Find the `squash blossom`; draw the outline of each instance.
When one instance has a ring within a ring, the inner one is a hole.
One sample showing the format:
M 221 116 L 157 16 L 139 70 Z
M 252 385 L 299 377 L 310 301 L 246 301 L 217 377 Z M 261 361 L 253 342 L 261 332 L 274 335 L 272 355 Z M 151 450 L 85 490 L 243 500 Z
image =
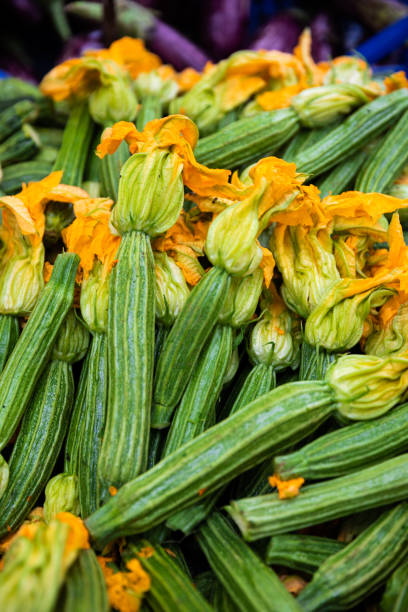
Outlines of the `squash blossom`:
M 74 474 L 62 473 L 53 477 L 47 484 L 45 490 L 44 515 L 44 519 L 46 523 L 50 523 L 60 512 L 68 512 L 76 516 L 80 515 L 78 480 L 78 476 Z
M 262 271 L 259 267 L 251 274 L 244 277 L 233 277 L 230 284 L 222 309 L 219 316 L 219 323 L 231 326 L 238 329 L 249 323 L 257 307 L 263 284 L 263 275 Z
M 173 260 L 164 252 L 154 252 L 155 273 L 156 281 L 156 289 L 155 293 L 156 299 L 156 317 L 165 327 L 170 327 L 181 310 L 189 294 L 189 290 L 182 271 Z
M 151 582 L 149 574 L 143 568 L 139 560 L 134 558 L 126 561 L 126 571 L 115 571 L 112 566 L 113 558 L 102 557 L 98 557 L 98 561 L 102 569 L 104 576 L 108 593 L 109 602 L 112 607 L 120 612 L 138 612 L 142 603 L 143 596 L 150 588 Z M 155 554 L 153 548 L 151 554 Z

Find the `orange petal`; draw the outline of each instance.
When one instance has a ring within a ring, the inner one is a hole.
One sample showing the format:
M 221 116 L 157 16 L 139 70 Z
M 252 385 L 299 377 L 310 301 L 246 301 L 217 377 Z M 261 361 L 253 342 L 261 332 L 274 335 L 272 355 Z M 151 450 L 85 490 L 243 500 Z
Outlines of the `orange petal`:
M 297 478 L 286 481 L 282 481 L 278 476 L 275 475 L 268 478 L 270 486 L 278 488 L 279 499 L 288 499 L 296 496 L 299 494 L 299 490 L 304 483 L 305 482 L 304 478 Z

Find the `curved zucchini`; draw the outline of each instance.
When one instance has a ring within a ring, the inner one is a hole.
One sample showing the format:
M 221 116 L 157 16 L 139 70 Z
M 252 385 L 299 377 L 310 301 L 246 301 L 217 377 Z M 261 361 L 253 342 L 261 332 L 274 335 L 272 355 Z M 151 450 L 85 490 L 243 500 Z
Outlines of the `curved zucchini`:
M 336 540 L 317 536 L 287 534 L 275 536 L 270 540 L 266 553 L 265 560 L 268 565 L 281 565 L 290 569 L 312 575 L 321 565 L 327 558 L 343 549 L 345 544 Z
M 19 335 L 19 322 L 17 316 L 5 314 L 0 314 L 0 373 L 2 372 L 8 358 L 17 342 Z
M 95 554 L 92 549 L 80 551 L 76 560 L 69 570 L 57 604 L 56 609 L 61 612 L 109 612 L 110 609 L 105 581 L 102 571 Z

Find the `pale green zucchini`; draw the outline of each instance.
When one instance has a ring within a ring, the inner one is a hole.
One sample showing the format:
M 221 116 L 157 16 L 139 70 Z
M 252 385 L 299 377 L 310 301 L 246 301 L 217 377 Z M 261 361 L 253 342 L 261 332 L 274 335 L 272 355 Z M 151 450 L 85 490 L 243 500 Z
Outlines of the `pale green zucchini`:
M 60 612 L 109 612 L 110 608 L 105 581 L 102 571 L 94 551 L 91 549 L 80 551 L 77 558 L 67 574 L 56 608 Z
M 20 334 L 18 317 L 6 314 L 0 314 L 0 374 L 4 368 L 5 364 L 17 341 Z
M 345 544 L 336 540 L 317 536 L 287 534 L 289 535 L 278 535 L 271 538 L 265 556 L 265 560 L 268 565 L 281 565 L 292 570 L 303 572 L 312 576 L 315 572 L 327 558 L 343 549 Z

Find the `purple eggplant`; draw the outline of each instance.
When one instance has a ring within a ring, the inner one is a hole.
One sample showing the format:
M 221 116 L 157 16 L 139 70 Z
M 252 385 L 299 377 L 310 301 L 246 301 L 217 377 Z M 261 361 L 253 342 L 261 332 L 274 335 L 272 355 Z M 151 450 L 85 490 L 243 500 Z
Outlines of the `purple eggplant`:
M 68 59 L 81 56 L 86 50 L 93 49 L 99 49 L 103 47 L 103 38 L 101 30 L 95 30 L 84 34 L 79 34 L 72 37 L 65 44 L 63 48 L 62 53 L 59 57 L 57 63 L 61 63 Z
M 136 3 L 125 0 L 116 0 L 116 25 L 118 34 L 142 38 L 146 41 L 151 51 L 157 53 L 165 63 L 171 63 L 178 71 L 189 66 L 198 70 L 202 70 L 209 58 L 202 50 L 176 30 L 162 21 L 156 18 L 152 12 Z M 101 4 L 85 1 L 69 3 L 66 8 L 70 13 L 97 23 L 101 25 L 103 18 L 103 8 Z
M 201 33 L 202 39 L 206 47 L 210 49 L 212 54 L 215 59 L 222 59 L 243 46 L 243 41 L 249 19 L 250 9 L 250 0 L 209 0 L 203 4 L 205 12 L 201 21 Z
M 397 0 L 335 0 L 335 4 L 341 12 L 352 16 L 369 28 L 374 31 L 378 31 L 399 20 L 408 15 L 408 6 Z
M 291 52 L 297 43 L 302 30 L 302 28 L 297 19 L 289 13 L 279 13 L 271 19 L 257 32 L 256 36 L 249 45 L 248 48 L 255 50 L 277 50 L 285 52 Z
M 316 62 L 332 60 L 333 52 L 331 42 L 331 35 L 333 30 L 329 16 L 325 13 L 318 13 L 312 21 L 310 26 L 312 39 L 312 56 Z

